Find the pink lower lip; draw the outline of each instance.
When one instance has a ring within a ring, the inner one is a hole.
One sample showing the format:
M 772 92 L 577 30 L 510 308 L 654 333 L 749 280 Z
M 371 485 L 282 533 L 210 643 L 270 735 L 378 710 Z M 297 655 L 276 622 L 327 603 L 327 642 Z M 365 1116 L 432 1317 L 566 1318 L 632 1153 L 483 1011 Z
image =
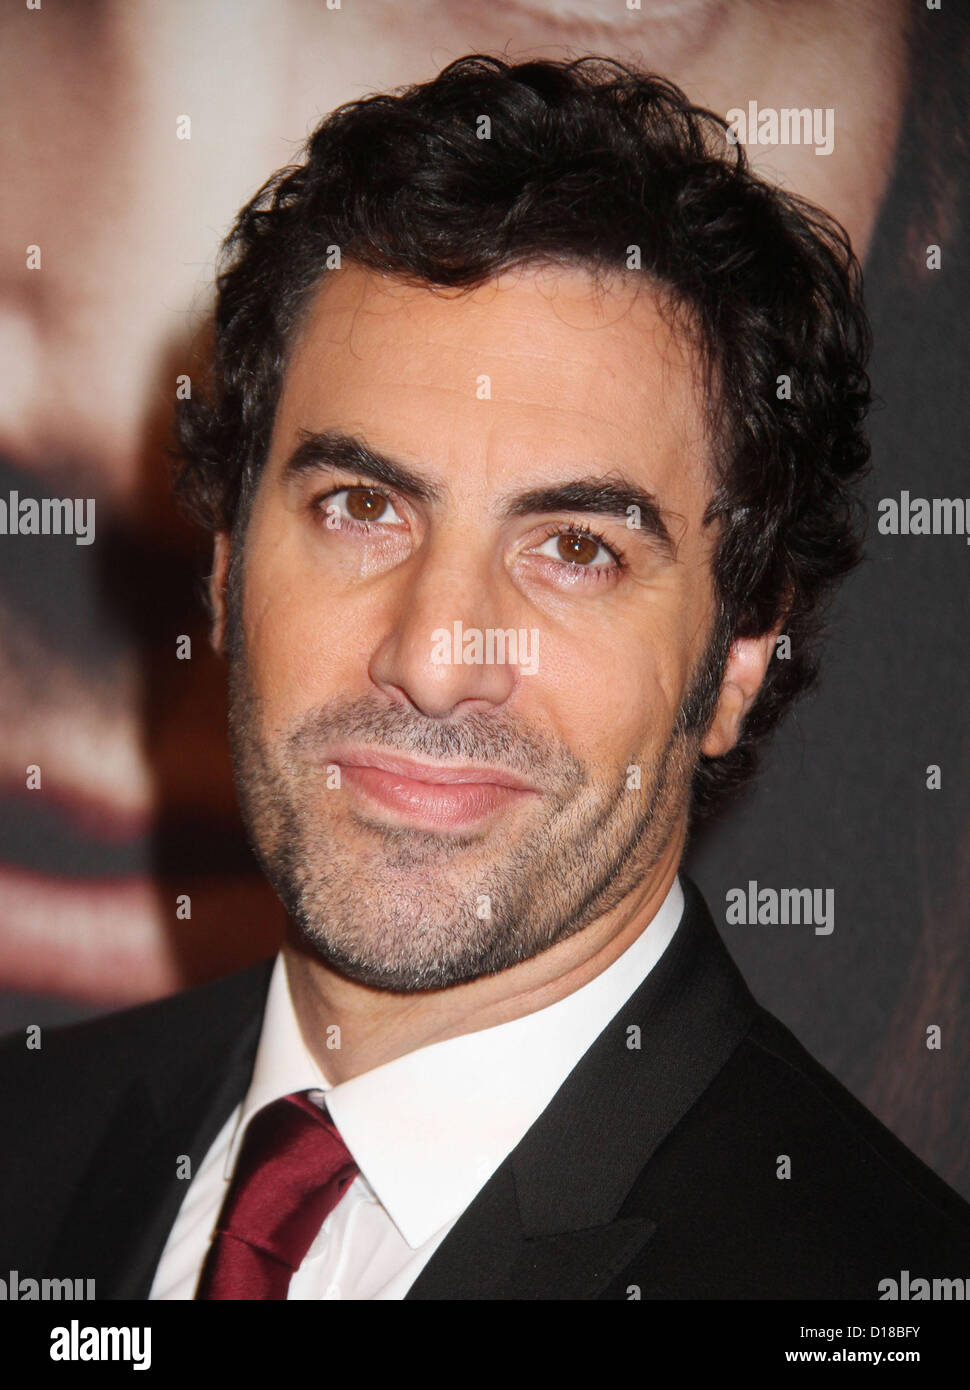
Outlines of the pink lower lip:
M 532 793 L 522 789 L 484 782 L 427 783 L 369 766 L 341 764 L 341 772 L 351 785 L 382 806 L 404 816 L 415 825 L 423 824 L 435 828 L 455 828 L 480 821 L 496 810 Z

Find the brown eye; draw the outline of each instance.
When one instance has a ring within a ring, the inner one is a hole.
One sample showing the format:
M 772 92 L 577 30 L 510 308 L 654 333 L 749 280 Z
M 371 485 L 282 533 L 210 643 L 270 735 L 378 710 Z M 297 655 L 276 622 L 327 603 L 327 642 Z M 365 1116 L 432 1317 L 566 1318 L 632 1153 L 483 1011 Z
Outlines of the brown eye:
M 345 490 L 347 511 L 352 518 L 361 522 L 376 521 L 387 508 L 387 499 L 377 492 L 367 488 L 349 488 Z
M 571 529 L 550 534 L 535 554 L 544 555 L 546 559 L 558 562 L 562 577 L 569 576 L 570 583 L 581 576 L 595 582 L 617 577 L 624 567 L 622 554 L 604 541 L 602 537 L 588 531 Z
M 595 558 L 600 547 L 600 543 L 589 536 L 576 533 L 563 533 L 557 539 L 558 543 L 557 548 L 562 559 L 569 562 L 584 565 L 590 564 Z

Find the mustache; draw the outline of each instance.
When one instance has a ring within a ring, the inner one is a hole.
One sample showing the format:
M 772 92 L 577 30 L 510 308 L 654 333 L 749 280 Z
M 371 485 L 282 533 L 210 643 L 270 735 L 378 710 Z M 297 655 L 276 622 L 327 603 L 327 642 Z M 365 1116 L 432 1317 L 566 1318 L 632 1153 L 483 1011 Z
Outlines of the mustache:
M 288 751 L 298 759 L 312 756 L 328 744 L 353 742 L 427 760 L 451 760 L 487 764 L 527 776 L 541 775 L 547 785 L 582 786 L 590 777 L 584 764 L 561 744 L 554 743 L 506 715 L 474 712 L 447 723 L 395 705 L 378 704 L 369 697 L 332 700 L 307 712 L 285 740 Z

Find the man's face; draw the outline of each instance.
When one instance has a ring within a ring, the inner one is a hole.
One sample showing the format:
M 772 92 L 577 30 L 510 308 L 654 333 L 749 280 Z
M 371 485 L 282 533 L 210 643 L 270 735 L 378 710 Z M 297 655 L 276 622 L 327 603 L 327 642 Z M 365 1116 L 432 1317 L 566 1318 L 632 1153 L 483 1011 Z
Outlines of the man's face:
M 701 414 L 688 355 L 638 276 L 597 288 L 581 269 L 518 269 L 466 295 L 412 288 L 351 266 L 327 277 L 291 354 L 266 465 L 256 491 L 228 615 L 232 746 L 243 813 L 262 864 L 302 935 L 329 964 L 359 982 L 399 991 L 441 988 L 507 968 L 567 938 L 678 861 L 685 837 L 688 788 L 703 731 L 684 731 L 680 716 L 701 673 L 713 621 L 710 532 L 700 525 L 710 488 Z M 310 434 L 356 440 L 398 469 L 381 475 L 322 440 L 293 457 Z M 624 494 L 634 488 L 650 495 L 638 513 Z M 617 489 L 605 516 L 604 483 Z M 423 782 L 444 771 L 459 783 Z M 215 566 L 224 579 L 224 537 Z

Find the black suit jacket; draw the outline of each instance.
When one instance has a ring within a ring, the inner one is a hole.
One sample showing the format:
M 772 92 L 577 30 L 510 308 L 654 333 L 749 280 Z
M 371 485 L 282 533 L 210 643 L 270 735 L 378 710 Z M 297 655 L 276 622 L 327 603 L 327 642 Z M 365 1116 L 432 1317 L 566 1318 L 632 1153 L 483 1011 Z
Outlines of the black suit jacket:
M 408 1299 L 690 1299 L 878 1298 L 883 1279 L 970 1277 L 970 1207 L 912 1154 L 803 1049 L 788 1030 L 755 1003 L 722 942 L 697 887 L 682 874 L 686 911 L 661 961 L 573 1070 L 552 1101 L 466 1210 L 408 1292 Z M 250 1082 L 272 962 L 147 1006 L 45 1033 L 40 1051 L 29 1051 L 19 1034 L 0 1043 L 0 1087 L 7 1124 L 0 1162 L 0 1274 L 15 1268 L 22 1278 L 95 1278 L 97 1298 L 144 1299 L 187 1187 L 176 1171 L 180 1155 L 190 1156 L 193 1173 Z

